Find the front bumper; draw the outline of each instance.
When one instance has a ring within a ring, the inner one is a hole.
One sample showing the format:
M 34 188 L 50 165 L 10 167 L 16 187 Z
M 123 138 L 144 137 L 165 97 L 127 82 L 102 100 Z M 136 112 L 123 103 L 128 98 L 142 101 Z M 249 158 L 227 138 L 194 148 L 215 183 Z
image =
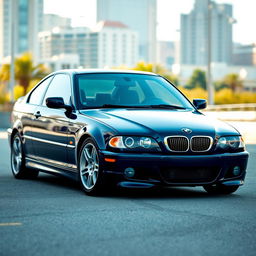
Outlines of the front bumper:
M 117 160 L 113 163 L 104 162 L 104 172 L 107 177 L 123 186 L 130 187 L 145 187 L 154 185 L 175 186 L 198 186 L 221 183 L 228 186 L 233 185 L 242 185 L 244 181 L 249 154 L 246 151 L 237 153 L 229 153 L 205 155 L 164 155 L 145 153 L 116 153 L 108 151 L 101 151 L 101 155 L 103 158 L 111 158 Z M 125 174 L 125 168 L 133 168 L 136 174 L 132 177 L 127 177 Z M 234 167 L 240 167 L 240 173 L 236 175 L 233 174 Z

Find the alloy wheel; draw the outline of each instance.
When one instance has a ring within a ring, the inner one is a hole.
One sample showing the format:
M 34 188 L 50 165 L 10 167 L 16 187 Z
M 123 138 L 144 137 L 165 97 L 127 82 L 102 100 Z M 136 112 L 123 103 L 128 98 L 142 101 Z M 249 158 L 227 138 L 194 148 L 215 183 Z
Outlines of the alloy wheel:
M 15 175 L 16 175 L 20 172 L 22 163 L 22 146 L 20 137 L 17 134 L 14 138 L 12 148 L 12 152 L 11 159 L 12 169 Z
M 96 183 L 98 178 L 99 168 L 99 158 L 97 150 L 95 146 L 91 143 L 86 143 L 88 144 L 85 144 L 82 150 L 80 158 L 80 175 L 81 181 L 85 189 L 90 190 L 94 187 Z

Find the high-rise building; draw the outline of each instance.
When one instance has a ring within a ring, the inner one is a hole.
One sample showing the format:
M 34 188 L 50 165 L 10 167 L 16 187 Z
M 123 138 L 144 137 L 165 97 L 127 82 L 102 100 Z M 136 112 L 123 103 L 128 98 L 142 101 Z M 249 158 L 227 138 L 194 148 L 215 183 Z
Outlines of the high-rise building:
M 3 58 L 11 55 L 11 40 L 14 40 L 14 49 L 15 55 L 20 54 L 24 52 L 31 52 L 36 62 L 39 54 L 38 41 L 38 32 L 42 30 L 43 18 L 43 0 L 0 0 L 0 57 L 1 61 Z M 14 39 L 12 39 L 12 22 L 14 22 L 14 34 Z
M 54 14 L 44 14 L 43 19 L 43 31 L 47 31 L 51 30 L 55 27 L 70 27 L 71 25 L 71 18 L 66 17 L 62 17 L 58 15 Z
M 157 23 L 156 16 L 156 9 L 157 7 L 156 0 L 97 0 L 97 21 L 106 20 L 110 20 L 117 21 L 121 22 L 126 25 L 130 28 L 138 32 L 139 40 L 139 58 L 147 62 L 156 62 L 156 27 Z
M 196 65 L 206 65 L 208 60 L 208 31 L 209 19 L 211 26 L 211 62 L 226 63 L 228 64 L 232 62 L 232 23 L 234 23 L 234 19 L 232 17 L 232 5 L 228 4 L 218 4 L 213 1 L 203 0 L 195 0 L 194 9 L 188 14 L 181 14 L 181 26 L 180 30 L 181 36 L 181 42 L 180 46 L 181 54 L 181 64 Z M 210 16 L 209 13 L 209 9 L 210 7 Z
M 41 59 L 48 63 L 53 61 L 54 59 L 59 60 L 63 54 L 66 56 L 77 55 L 79 59 L 79 66 L 86 68 L 103 68 L 107 67 L 109 68 L 124 65 L 128 67 L 133 67 L 138 60 L 138 41 L 137 32 L 136 32 L 120 22 L 104 21 L 98 23 L 96 27 L 92 30 L 85 28 L 72 28 L 74 27 L 64 28 L 56 27 L 51 30 L 53 31 L 44 31 L 39 33 Z

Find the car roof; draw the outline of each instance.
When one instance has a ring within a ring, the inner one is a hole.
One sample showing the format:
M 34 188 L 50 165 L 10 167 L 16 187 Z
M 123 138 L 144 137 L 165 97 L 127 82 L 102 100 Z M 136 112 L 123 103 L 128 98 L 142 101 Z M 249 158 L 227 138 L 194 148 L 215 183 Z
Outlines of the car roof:
M 52 73 L 51 74 L 51 75 L 61 73 L 68 73 L 72 75 L 79 74 L 87 74 L 104 73 L 120 73 L 133 74 L 137 74 L 152 75 L 156 76 L 158 75 L 151 72 L 139 71 L 131 70 L 127 70 L 109 69 L 64 69 L 62 70 L 56 71 Z

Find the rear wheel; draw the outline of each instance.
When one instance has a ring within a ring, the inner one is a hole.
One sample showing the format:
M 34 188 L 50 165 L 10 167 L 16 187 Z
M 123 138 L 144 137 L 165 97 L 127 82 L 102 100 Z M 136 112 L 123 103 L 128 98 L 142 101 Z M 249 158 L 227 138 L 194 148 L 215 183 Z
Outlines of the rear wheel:
M 84 142 L 80 150 L 79 155 L 79 178 L 82 189 L 88 194 L 91 195 L 99 193 L 102 189 L 103 185 L 103 181 L 101 165 L 101 161 L 99 155 L 99 151 L 95 142 L 90 138 L 89 138 L 84 141 Z
M 20 135 L 17 132 L 12 139 L 11 150 L 11 166 L 12 172 L 15 178 L 19 179 L 28 178 L 32 178 L 32 179 L 37 177 L 39 172 L 36 170 L 32 170 L 25 167 L 25 157 L 23 149 L 23 147 Z
M 239 187 L 238 185 L 226 186 L 222 184 L 216 184 L 214 185 L 207 185 L 203 186 L 206 191 L 211 194 L 230 194 L 235 192 Z

